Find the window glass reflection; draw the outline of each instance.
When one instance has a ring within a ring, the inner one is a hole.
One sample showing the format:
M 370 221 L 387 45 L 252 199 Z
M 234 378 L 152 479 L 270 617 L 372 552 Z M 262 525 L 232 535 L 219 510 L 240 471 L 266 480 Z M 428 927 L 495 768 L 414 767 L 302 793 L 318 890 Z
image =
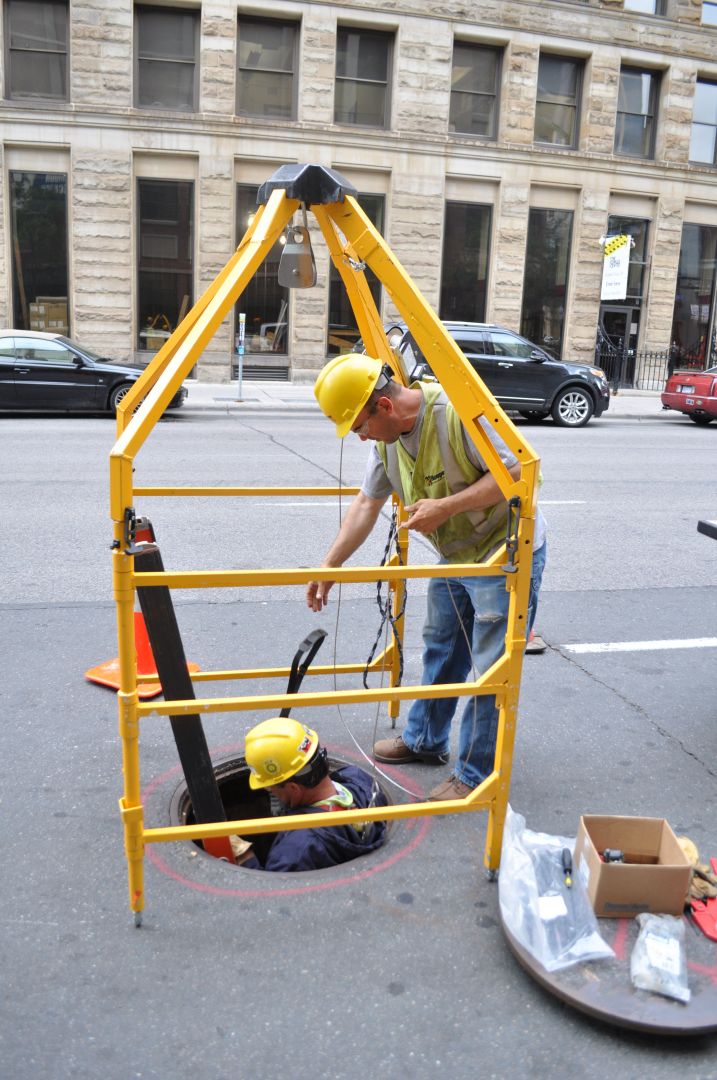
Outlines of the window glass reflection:
M 294 72 L 296 60 L 297 23 L 255 19 L 242 16 L 239 22 L 237 72 L 237 113 L 245 115 L 291 119 L 295 117 L 294 87 Z
M 630 257 L 627 287 L 627 300 L 642 302 L 647 256 L 647 244 L 649 221 L 621 216 L 611 215 L 608 220 L 608 236 L 624 234 L 632 237 L 634 244 L 630 251 Z
M 278 285 L 278 268 L 283 246 L 277 242 L 247 285 L 235 307 L 235 340 L 238 344 L 239 324 L 239 313 L 245 313 L 245 352 L 286 354 L 288 350 L 289 330 L 289 290 Z M 258 186 L 239 184 L 237 188 L 237 244 L 241 240 L 257 209 Z
M 58 100 L 67 100 L 67 25 L 68 5 L 66 0 L 5 0 L 5 28 L 7 59 L 7 97 L 12 98 L 44 98 Z
M 192 112 L 195 108 L 196 56 L 198 21 L 198 12 L 166 8 L 138 7 L 136 11 L 137 58 L 137 76 L 136 103 L 138 107 Z
M 383 128 L 387 126 L 389 97 L 388 90 L 392 41 L 392 35 L 379 32 L 345 28 L 339 28 L 337 39 L 335 98 L 334 113 L 335 122 Z
M 521 322 L 521 334 L 531 341 L 543 347 L 557 358 L 561 358 L 567 292 L 573 215 L 572 211 L 530 208 L 529 218 Z
M 191 308 L 193 301 L 193 182 L 187 181 L 140 179 L 138 183 L 139 250 L 138 255 L 138 297 L 139 319 L 138 348 L 152 352 L 160 348 Z
M 534 138 L 536 142 L 571 147 L 577 145 L 577 124 L 582 66 L 582 61 L 560 56 L 553 56 L 542 54 L 540 58 L 536 107 Z
M 15 328 L 65 334 L 69 332 L 67 233 L 67 175 L 59 173 L 37 173 L 10 171 L 10 188 L 12 243 L 13 319 Z
M 440 315 L 442 319 L 483 322 L 485 318 L 492 208 L 487 205 L 453 202 L 447 202 L 445 210 L 445 217 L 440 304 Z
M 497 49 L 455 41 L 453 53 L 452 80 L 450 105 L 449 130 L 457 132 L 491 138 L 496 137 L 497 102 L 500 80 L 501 52 Z
M 701 367 L 709 366 L 717 361 L 714 337 L 711 344 L 708 339 L 714 304 L 717 267 L 717 227 L 685 223 L 683 227 L 672 331 L 672 361 L 674 365 L 685 364 Z
M 344 284 L 338 271 L 331 260 L 329 279 L 329 318 L 327 338 L 327 355 L 335 355 L 351 351 L 360 336 L 359 329 Z M 384 230 L 384 199 L 383 195 L 359 194 L 358 199 L 359 203 L 369 219 L 382 234 Z M 367 282 L 376 307 L 380 313 L 382 292 L 380 282 L 368 267 L 365 272 Z
M 622 67 L 620 75 L 618 106 L 614 146 L 615 153 L 644 158 L 653 157 L 657 82 L 657 75 L 652 72 Z
M 696 82 L 690 148 L 690 160 L 710 164 L 717 164 L 717 83 L 700 80 Z

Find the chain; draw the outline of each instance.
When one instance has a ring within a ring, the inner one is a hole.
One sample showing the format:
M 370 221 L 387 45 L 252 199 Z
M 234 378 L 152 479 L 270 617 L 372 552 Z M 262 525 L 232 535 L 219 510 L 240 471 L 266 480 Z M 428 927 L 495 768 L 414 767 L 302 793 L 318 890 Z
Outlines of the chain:
M 381 620 L 375 641 L 371 649 L 363 674 L 363 684 L 365 688 L 369 689 L 367 680 L 369 669 L 377 650 L 384 628 L 391 627 L 399 658 L 399 670 L 396 685 L 400 686 L 404 668 L 404 657 L 401 636 L 397 630 L 396 623 L 404 614 L 407 596 L 407 588 L 404 588 L 403 601 L 400 611 L 393 613 L 393 603 L 391 585 L 386 581 L 387 593 L 385 603 L 382 594 L 383 583 L 380 579 L 377 583 L 377 603 L 381 616 Z M 392 545 L 395 549 L 399 564 L 403 565 L 398 539 L 397 513 L 395 503 L 392 509 L 392 514 L 387 542 L 380 566 L 386 566 L 390 560 Z
M 357 273 L 366 269 L 367 264 L 362 261 L 357 261 L 347 254 L 343 252 L 343 261 L 352 269 Z

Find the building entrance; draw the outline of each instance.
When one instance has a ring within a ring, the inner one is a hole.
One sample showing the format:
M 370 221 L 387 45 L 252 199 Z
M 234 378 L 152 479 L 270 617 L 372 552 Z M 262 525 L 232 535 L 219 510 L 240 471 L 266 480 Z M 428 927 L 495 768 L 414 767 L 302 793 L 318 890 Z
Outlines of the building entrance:
M 600 312 L 600 326 L 598 354 L 601 365 L 606 370 L 609 380 L 617 385 L 632 385 L 634 377 L 640 318 L 640 308 L 629 303 L 620 305 L 602 304 Z

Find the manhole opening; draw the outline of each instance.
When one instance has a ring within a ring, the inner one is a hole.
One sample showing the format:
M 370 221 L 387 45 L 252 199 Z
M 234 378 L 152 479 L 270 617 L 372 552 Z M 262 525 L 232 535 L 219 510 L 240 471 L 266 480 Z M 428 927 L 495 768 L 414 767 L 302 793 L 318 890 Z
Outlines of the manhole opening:
M 277 798 L 267 792 L 252 790 L 249 785 L 249 769 L 244 758 L 238 757 L 215 766 L 214 771 L 223 805 L 228 820 L 242 820 L 272 816 L 277 818 L 278 832 L 284 808 Z M 196 823 L 192 805 L 186 785 L 183 781 L 175 792 L 170 805 L 170 820 L 172 824 L 191 825 Z M 264 862 L 277 832 L 257 834 L 251 839 L 259 861 Z M 331 772 L 353 763 L 329 756 L 328 763 Z M 379 788 L 390 805 L 393 801 L 387 788 L 376 778 Z M 393 822 L 388 821 L 386 843 L 391 833 Z M 192 842 L 203 851 L 202 840 Z M 257 869 L 258 874 L 265 872 Z

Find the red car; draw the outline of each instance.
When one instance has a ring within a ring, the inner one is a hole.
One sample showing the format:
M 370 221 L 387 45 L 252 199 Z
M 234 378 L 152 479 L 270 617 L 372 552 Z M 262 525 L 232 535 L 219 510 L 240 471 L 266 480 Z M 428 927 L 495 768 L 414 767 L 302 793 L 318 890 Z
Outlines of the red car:
M 705 425 L 717 418 L 717 365 L 704 370 L 678 369 L 670 375 L 661 397 L 662 404 L 666 408 L 684 412 L 696 424 Z

